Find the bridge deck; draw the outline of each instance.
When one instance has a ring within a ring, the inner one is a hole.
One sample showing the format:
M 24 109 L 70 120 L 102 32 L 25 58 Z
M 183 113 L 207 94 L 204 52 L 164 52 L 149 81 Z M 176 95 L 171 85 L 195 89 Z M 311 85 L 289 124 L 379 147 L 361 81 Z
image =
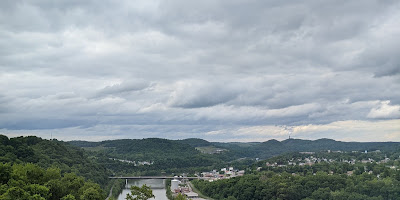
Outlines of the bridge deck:
M 134 176 L 132 177 L 108 177 L 111 179 L 201 179 L 204 177 L 175 177 L 159 176 Z

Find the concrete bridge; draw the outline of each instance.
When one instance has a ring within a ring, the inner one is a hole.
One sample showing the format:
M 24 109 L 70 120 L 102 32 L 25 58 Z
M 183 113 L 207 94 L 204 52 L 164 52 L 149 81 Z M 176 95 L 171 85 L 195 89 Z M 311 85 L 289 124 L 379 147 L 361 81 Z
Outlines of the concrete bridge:
M 130 179 L 204 179 L 204 177 L 178 177 L 162 176 L 123 176 L 125 177 L 122 176 L 118 177 L 108 177 L 111 179 L 127 179 L 125 180 Z
M 122 176 L 118 177 L 108 177 L 111 179 L 125 179 L 125 184 L 127 187 L 128 183 L 128 179 L 138 180 L 139 179 L 204 179 L 204 177 L 179 177 L 161 176 L 123 176 L 125 177 Z M 153 189 L 158 189 L 155 187 L 150 187 Z M 163 188 L 165 187 L 161 187 L 161 189 Z

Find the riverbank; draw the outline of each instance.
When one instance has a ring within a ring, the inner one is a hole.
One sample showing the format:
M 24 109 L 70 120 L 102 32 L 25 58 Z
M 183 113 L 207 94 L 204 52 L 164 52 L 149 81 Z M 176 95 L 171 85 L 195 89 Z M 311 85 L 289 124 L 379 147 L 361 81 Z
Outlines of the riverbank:
M 113 180 L 110 190 L 106 199 L 107 200 L 116 200 L 126 186 L 125 185 L 125 181 L 123 180 L 122 180 L 117 179 Z
M 208 197 L 200 192 L 200 191 L 191 184 L 190 181 L 188 181 L 184 184 L 179 184 L 181 185 L 178 190 L 180 190 L 181 194 L 184 195 L 188 194 L 189 195 L 195 195 L 196 197 L 196 199 L 203 200 L 213 200 L 212 198 Z M 171 180 L 167 180 L 165 181 L 166 195 L 169 200 L 174 200 L 176 199 L 176 195 L 180 193 L 174 193 L 171 189 Z
M 204 199 L 211 200 L 215 200 L 203 194 L 196 188 L 195 188 L 191 182 L 188 182 L 188 183 L 193 191 L 194 192 L 198 194 L 199 196 L 200 197 Z
M 172 180 L 168 179 L 165 181 L 166 195 L 169 200 L 174 200 L 174 198 L 172 194 L 171 187 L 171 181 Z
M 113 187 L 111 187 L 109 194 L 105 200 L 110 200 L 110 199 L 112 196 Z

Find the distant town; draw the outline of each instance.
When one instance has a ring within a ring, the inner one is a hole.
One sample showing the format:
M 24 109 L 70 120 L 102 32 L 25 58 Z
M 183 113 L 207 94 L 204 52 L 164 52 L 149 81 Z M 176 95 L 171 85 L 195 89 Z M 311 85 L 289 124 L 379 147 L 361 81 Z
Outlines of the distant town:
M 135 166 L 151 165 L 155 162 L 149 161 L 133 161 L 122 159 L 112 158 L 108 158 L 111 160 L 122 162 L 134 165 Z
M 395 165 L 394 166 L 394 162 L 389 162 L 392 160 L 384 155 L 384 159 L 378 160 L 374 160 L 373 157 L 376 157 L 377 154 L 381 154 L 381 150 L 377 150 L 369 152 L 365 150 L 361 152 L 359 151 L 343 152 L 345 151 L 336 151 L 326 150 L 325 154 L 319 155 L 315 152 L 298 152 L 305 156 L 301 158 L 291 158 L 283 162 L 282 161 L 278 162 L 266 162 L 264 167 L 271 168 L 282 168 L 290 166 L 312 166 L 318 163 L 346 163 L 352 165 L 359 163 L 364 164 L 387 164 L 386 167 L 399 170 L 399 166 Z M 349 159 L 343 159 L 339 157 L 331 158 L 327 158 L 327 154 L 328 155 L 332 153 L 341 154 L 346 154 L 350 153 L 355 154 L 360 154 L 371 155 L 366 158 L 362 159 L 353 158 Z M 371 170 L 366 170 L 367 168 L 365 166 L 365 172 L 371 174 L 374 172 Z M 353 175 L 353 171 L 347 171 L 347 175 Z M 400 161 L 400 155 L 398 158 L 392 161 Z M 258 167 L 257 170 L 259 171 L 263 169 L 263 167 Z M 330 174 L 334 174 L 334 172 L 330 170 Z M 379 173 L 377 176 L 379 177 Z

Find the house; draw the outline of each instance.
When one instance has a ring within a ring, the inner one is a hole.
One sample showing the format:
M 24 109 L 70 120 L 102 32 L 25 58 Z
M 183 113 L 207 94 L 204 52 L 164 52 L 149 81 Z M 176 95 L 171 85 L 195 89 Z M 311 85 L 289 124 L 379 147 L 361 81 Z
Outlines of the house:
M 349 176 L 353 175 L 353 171 L 347 171 L 347 175 Z

